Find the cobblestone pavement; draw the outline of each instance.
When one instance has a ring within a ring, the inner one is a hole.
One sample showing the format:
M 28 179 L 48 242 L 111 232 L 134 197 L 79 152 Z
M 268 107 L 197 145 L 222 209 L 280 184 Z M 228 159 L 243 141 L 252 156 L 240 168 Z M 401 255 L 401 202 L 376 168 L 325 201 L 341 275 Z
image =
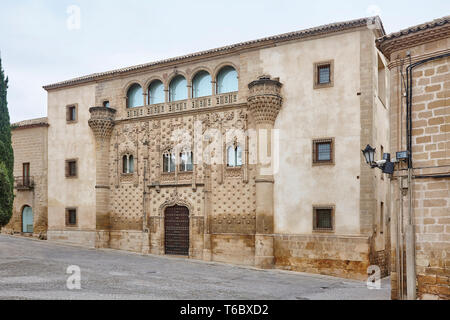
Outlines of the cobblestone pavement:
M 381 300 L 390 298 L 390 287 L 388 278 L 382 280 L 381 290 L 369 290 L 364 282 L 355 281 L 325 276 L 276 270 L 259 270 L 254 268 L 206 262 L 166 256 L 140 255 L 121 251 L 89 249 L 24 238 L 0 235 L 0 299 L 167 299 L 195 299 L 202 300 L 209 299 L 244 300 L 265 299 L 302 300 L 312 299 L 339 300 L 358 299 Z M 66 284 L 70 274 L 65 273 L 70 265 L 80 266 L 81 272 L 81 290 L 68 290 Z

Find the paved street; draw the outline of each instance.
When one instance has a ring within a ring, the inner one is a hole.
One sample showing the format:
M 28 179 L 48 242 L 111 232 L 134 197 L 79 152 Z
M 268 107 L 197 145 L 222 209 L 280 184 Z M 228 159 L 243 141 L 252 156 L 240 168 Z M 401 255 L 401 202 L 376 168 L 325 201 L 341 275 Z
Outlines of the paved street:
M 276 270 L 259 270 L 251 268 L 161 256 L 144 256 L 126 252 L 110 250 L 94 250 L 23 238 L 0 235 L 0 299 L 197 299 L 201 300 L 208 299 L 287 299 L 291 300 L 320 299 L 389 299 L 390 295 L 389 279 L 383 279 L 381 290 L 368 290 L 365 283 L 337 278 Z M 65 272 L 70 265 L 78 265 L 81 270 L 81 290 L 67 290 L 66 282 L 70 275 Z

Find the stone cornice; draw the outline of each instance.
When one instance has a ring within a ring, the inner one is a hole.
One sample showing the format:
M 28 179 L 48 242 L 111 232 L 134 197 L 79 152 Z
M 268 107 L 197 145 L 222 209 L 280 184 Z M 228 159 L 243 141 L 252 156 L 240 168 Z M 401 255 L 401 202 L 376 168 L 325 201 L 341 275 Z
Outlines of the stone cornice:
M 397 32 L 387 35 L 376 40 L 377 47 L 382 51 L 385 56 L 389 57 L 394 52 L 400 50 L 417 46 L 426 43 L 446 38 L 448 38 L 450 33 L 450 16 L 449 16 L 438 19 Z
M 98 81 L 133 72 L 137 72 L 157 66 L 162 67 L 169 66 L 173 64 L 185 63 L 191 60 L 224 54 L 232 54 L 239 53 L 246 50 L 252 50 L 264 47 L 270 45 L 274 45 L 288 41 L 312 38 L 316 36 L 326 35 L 348 30 L 375 25 L 377 30 L 382 34 L 386 34 L 380 18 L 377 16 L 329 24 L 307 29 L 278 35 L 250 41 L 243 42 L 231 45 L 177 57 L 120 69 L 99 73 L 89 75 L 49 85 L 42 87 L 47 91 L 60 88 Z

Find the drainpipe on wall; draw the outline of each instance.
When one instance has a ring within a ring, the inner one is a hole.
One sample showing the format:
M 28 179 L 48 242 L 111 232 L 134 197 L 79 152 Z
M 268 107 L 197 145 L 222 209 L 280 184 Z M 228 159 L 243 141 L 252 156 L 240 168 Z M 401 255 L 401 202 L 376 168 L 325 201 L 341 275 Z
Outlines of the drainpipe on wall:
M 411 181 L 412 173 L 412 168 L 408 168 L 408 223 L 405 229 L 406 253 L 406 265 L 407 287 L 407 300 L 416 300 L 416 281 L 415 246 L 415 226 L 413 220 L 412 213 L 412 185 Z

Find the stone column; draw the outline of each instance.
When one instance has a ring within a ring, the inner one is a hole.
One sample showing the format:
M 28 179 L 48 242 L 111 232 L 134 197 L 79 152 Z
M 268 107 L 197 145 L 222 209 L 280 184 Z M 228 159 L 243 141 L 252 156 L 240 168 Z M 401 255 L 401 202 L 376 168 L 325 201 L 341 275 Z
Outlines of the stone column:
M 282 105 L 282 98 L 280 94 L 280 90 L 282 86 L 278 78 L 272 79 L 268 76 L 262 76 L 257 80 L 250 83 L 249 86 L 250 91 L 248 101 L 248 109 L 255 120 L 257 136 L 256 193 L 256 223 L 255 246 L 255 266 L 261 268 L 273 268 L 274 264 L 274 247 L 273 243 L 274 225 L 274 158 L 279 156 L 272 154 L 273 149 L 272 136 L 276 118 Z
M 107 230 L 110 228 L 109 213 L 109 200 L 110 196 L 109 175 L 109 157 L 110 139 L 114 125 L 115 109 L 104 107 L 94 107 L 90 109 L 91 117 L 88 123 L 94 134 L 96 142 L 96 215 L 96 227 L 97 231 L 103 230 Z

